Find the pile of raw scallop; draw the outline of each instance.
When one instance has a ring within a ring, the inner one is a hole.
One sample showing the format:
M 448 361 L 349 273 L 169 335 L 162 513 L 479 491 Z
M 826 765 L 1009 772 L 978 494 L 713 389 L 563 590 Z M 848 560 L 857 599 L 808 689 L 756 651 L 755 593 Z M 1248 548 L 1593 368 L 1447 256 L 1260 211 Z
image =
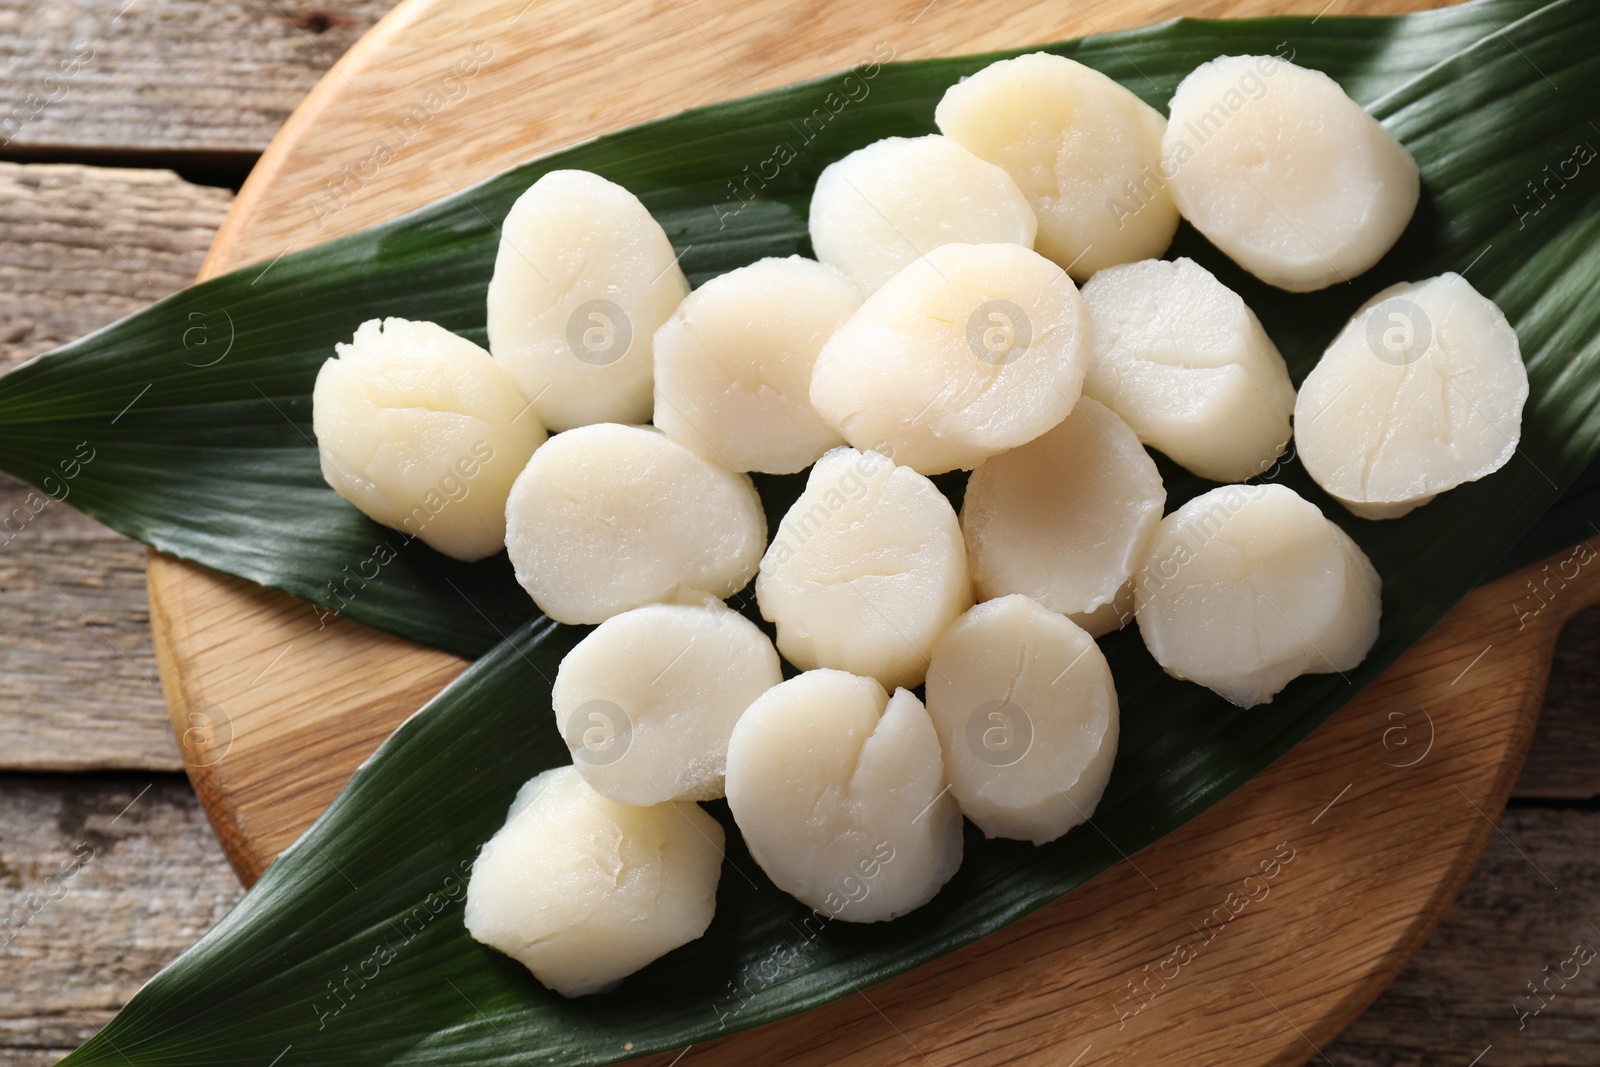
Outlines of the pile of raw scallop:
M 327 483 L 367 515 L 462 561 L 508 551 L 519 582 L 550 619 L 593 627 L 561 662 L 550 702 L 574 762 L 530 779 L 474 867 L 464 918 L 472 936 L 520 960 L 547 987 L 570 996 L 600 991 L 708 928 L 723 862 L 724 830 L 698 803 L 724 796 L 751 855 L 774 884 L 829 921 L 886 921 L 928 903 L 961 864 L 964 816 L 987 835 L 1047 843 L 1090 818 L 1107 784 L 1119 736 L 1117 692 L 1096 638 L 1133 622 L 1160 667 L 1246 708 L 1265 703 L 1300 674 L 1350 671 L 1379 633 L 1380 576 L 1335 519 L 1269 476 L 1293 437 L 1300 462 L 1332 499 L 1363 520 L 1392 519 L 1505 465 L 1516 447 L 1528 385 L 1515 334 L 1498 308 L 1454 272 L 1372 294 L 1296 391 L 1275 343 L 1240 297 L 1191 259 L 1161 260 L 1182 217 L 1247 272 L 1286 291 L 1305 292 L 1358 280 L 1401 236 L 1419 199 L 1419 171 L 1409 153 L 1329 77 L 1275 57 L 1220 57 L 1189 74 L 1162 115 L 1111 79 L 1066 58 L 1040 53 L 995 63 L 950 87 L 936 109 L 937 135 L 879 140 L 833 163 L 818 178 L 808 218 L 816 258 L 766 258 L 690 289 L 665 232 L 632 193 L 588 171 L 547 172 L 510 209 L 487 296 L 488 351 L 427 321 L 370 320 L 322 367 L 314 390 L 314 426 Z M 805 489 L 772 531 L 750 475 L 807 471 Z M 1172 511 L 1149 448 L 1219 486 Z M 959 515 L 929 476 L 970 470 Z M 767 631 L 724 603 L 751 583 Z

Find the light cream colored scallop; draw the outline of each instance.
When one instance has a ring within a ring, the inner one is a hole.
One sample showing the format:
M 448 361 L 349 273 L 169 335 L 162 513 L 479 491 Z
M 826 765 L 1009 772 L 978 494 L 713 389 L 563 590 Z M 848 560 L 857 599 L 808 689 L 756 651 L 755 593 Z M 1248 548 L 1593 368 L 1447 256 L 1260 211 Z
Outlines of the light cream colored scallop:
M 1034 247 L 1082 281 L 1107 266 L 1159 256 L 1168 248 L 1178 225 L 1178 213 L 1160 171 L 1162 137 L 1167 125 L 1161 114 L 1110 77 L 1072 60 L 1040 52 L 994 63 L 947 89 L 934 114 L 940 131 L 984 159 L 1000 165 L 1012 176 L 1038 215 L 1038 229 Z
M 988 837 L 1016 838 L 1043 845 L 1091 817 L 1108 782 L 1116 752 L 1119 727 L 1118 702 L 1109 666 L 1089 632 L 1028 597 L 1012 595 L 978 604 L 960 617 L 942 636 L 934 649 L 927 688 L 929 714 L 939 735 L 952 792 L 962 810 Z
M 947 244 L 916 260 L 875 292 L 826 344 L 816 362 L 810 395 L 814 407 L 853 447 L 883 450 L 899 463 L 926 474 L 973 468 L 990 456 L 1030 441 L 1063 420 L 1079 397 L 1092 346 L 1087 310 L 1071 279 L 1049 260 L 1017 244 Z
M 473 561 L 497 553 L 505 543 L 505 503 L 513 482 L 546 435 L 537 414 L 528 409 L 509 374 L 480 347 L 430 322 L 390 318 L 362 323 L 351 342 L 336 344 L 337 355 L 320 368 L 312 394 L 312 418 L 323 477 L 333 489 L 375 521 L 401 531 L 458 560 Z
M 1420 195 L 1419 171 L 1408 151 L 1329 76 L 1271 56 L 1222 56 L 1197 68 L 1180 83 L 1170 103 L 1170 116 L 1162 146 L 1162 166 L 1178 209 L 1211 242 L 1259 279 L 1293 292 L 1316 290 L 1356 278 L 1377 262 L 1397 240 L 1410 221 Z
M 1482 478 L 1504 466 L 1516 452 L 1529 385 L 1516 334 L 1498 307 L 1458 274 L 1448 273 L 1432 279 L 1390 287 L 1368 301 L 1337 336 L 1304 383 L 1294 416 L 1299 456 L 1314 480 L 1355 514 L 1371 519 L 1396 518 L 1461 484 Z
M 1287 446 L 1296 394 L 1282 356 L 1243 300 L 1192 259 L 1180 258 L 1174 261 L 1149 260 L 1107 268 L 1085 284 L 1082 294 L 1093 324 L 1094 351 L 1083 391 L 1119 414 L 1142 440 L 1198 475 L 1219 482 L 1242 481 L 1266 472 Z
M 666 953 L 703 935 L 713 916 L 725 837 L 721 825 L 692 802 L 640 807 L 620 803 L 595 792 L 571 766 L 546 771 L 522 786 L 502 826 L 476 860 L 466 896 L 464 920 L 470 936 L 519 960 L 542 984 L 568 997 L 600 992 Z
M 655 425 L 670 437 L 702 455 L 735 470 L 781 474 L 801 471 L 843 440 L 812 408 L 809 393 L 815 359 L 824 344 L 861 303 L 858 293 L 838 273 L 814 261 L 794 256 L 764 259 L 714 278 L 689 295 L 655 335 Z
M 886 138 L 849 154 L 821 171 L 810 203 L 809 230 L 818 259 L 840 271 L 865 294 L 874 291 L 918 257 L 946 243 L 1012 243 L 1032 248 L 1037 227 L 1033 209 L 1006 170 L 973 154 L 954 141 L 936 134 L 913 138 Z
M 648 805 L 670 800 L 709 800 L 723 796 L 728 737 L 739 717 L 754 699 L 782 680 L 779 656 L 760 628 L 714 599 L 697 604 L 649 605 L 611 617 L 584 638 L 562 659 L 550 697 L 556 723 L 583 778 L 600 793 L 625 803 Z
M 931 647 L 944 627 L 972 603 L 972 591 L 960 526 L 948 499 L 926 478 L 878 453 L 839 448 L 828 453 L 813 467 L 805 489 L 783 519 L 761 562 L 755 588 L 762 615 L 777 626 L 777 646 L 786 659 L 803 670 L 826 666 L 876 678 L 886 686 L 914 687 L 922 681 Z
M 560 170 L 545 174 L 517 199 L 504 221 L 495 268 L 488 290 L 487 325 L 490 351 L 508 368 L 550 429 L 562 430 L 597 422 L 645 422 L 652 413 L 652 337 L 690 290 L 669 239 L 641 202 L 624 188 L 588 171 Z
M 574 624 L 598 623 L 631 608 L 672 601 L 694 591 L 724 598 L 744 587 L 755 572 L 765 544 L 766 524 L 761 501 L 748 477 L 711 463 L 651 428 L 596 423 L 557 435 L 538 451 L 514 484 L 506 505 L 508 551 L 518 580 L 542 611 L 556 621 Z
M 890 696 L 876 681 L 833 670 L 815 670 L 781 683 L 756 700 L 736 724 L 729 744 L 727 786 L 729 806 L 752 856 L 778 887 L 825 916 L 852 922 L 878 922 L 898 917 L 927 903 L 959 868 L 962 854 L 961 815 L 947 790 L 939 741 L 922 702 L 904 688 Z
M 1152 656 L 1171 675 L 1201 683 L 1242 708 L 1269 702 L 1288 682 L 1302 674 L 1350 671 L 1362 661 L 1376 639 L 1380 620 L 1381 580 L 1367 557 L 1339 527 L 1290 488 L 1279 485 L 1228 485 L 1194 498 L 1164 519 L 1136 583 L 1138 628 Z
M 1051 610 L 1069 616 L 1096 636 L 1120 627 L 1132 614 L 1125 592 L 1159 524 L 1167 495 L 1157 468 L 1127 425 L 1103 405 L 1084 397 L 1068 419 L 1032 442 L 990 459 L 972 473 L 965 492 L 961 522 L 976 594 L 980 600 L 1025 593 Z

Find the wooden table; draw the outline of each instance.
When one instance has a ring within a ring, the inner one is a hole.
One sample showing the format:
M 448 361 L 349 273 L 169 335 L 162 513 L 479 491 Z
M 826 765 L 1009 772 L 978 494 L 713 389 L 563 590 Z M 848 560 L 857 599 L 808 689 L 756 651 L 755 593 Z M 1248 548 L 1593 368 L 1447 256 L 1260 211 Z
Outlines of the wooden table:
M 0 533 L 0 1067 L 52 1063 L 99 1028 L 145 979 L 222 917 L 241 894 L 186 783 L 171 739 L 150 648 L 141 549 L 64 506 L 52 503 L 10 539 Z M 0 361 L 0 370 L 137 308 L 189 282 L 248 167 L 295 103 L 390 3 L 253 0 L 225 5 L 192 0 L 0 1 Z M 1581 941 L 1600 947 L 1600 664 L 1599 609 L 1579 616 L 1562 640 L 1538 734 L 1508 810 L 1463 895 L 1397 982 L 1333 1045 L 1304 1055 L 1333 1065 L 1600 1065 L 1600 959 L 1535 1000 L 1528 989 L 1561 969 Z M 0 515 L 26 504 L 27 488 L 0 476 Z M 64 896 L 40 906 L 51 873 L 78 864 Z M 30 895 L 36 911 L 20 931 L 4 927 L 6 915 L 27 913 Z M 71 78 L 44 81 L 73 56 L 79 59 Z

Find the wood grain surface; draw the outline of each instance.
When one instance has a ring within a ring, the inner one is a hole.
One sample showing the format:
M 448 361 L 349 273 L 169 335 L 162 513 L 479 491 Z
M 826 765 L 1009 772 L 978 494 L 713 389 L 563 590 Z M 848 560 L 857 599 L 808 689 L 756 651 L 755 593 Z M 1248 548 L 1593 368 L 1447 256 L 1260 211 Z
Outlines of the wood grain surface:
M 226 190 L 193 185 L 164 170 L 91 168 L 71 165 L 22 165 L 0 162 L 0 230 L 6 237 L 0 249 L 0 371 L 133 312 L 193 281 L 199 258 L 234 201 Z
M 0 700 L 0 770 L 77 770 L 113 767 L 175 770 L 182 766 L 160 691 L 144 600 L 144 550 L 71 508 L 0 474 L 0 568 L 0 609 L 6 622 L 0 657 L 5 699 Z M 0 371 L 112 321 L 188 284 L 233 198 L 227 191 L 191 185 L 166 171 L 0 163 Z
M 1076 1046 L 1137 1061 L 1288 1063 L 1311 1058 L 1391 980 L 1448 906 L 1489 836 L 1527 748 L 1559 622 L 1600 595 L 1600 580 L 1581 572 L 1557 603 L 1520 629 L 1513 607 L 1526 575 L 1480 590 L 1319 734 L 1216 809 L 1093 883 L 1009 929 L 919 971 L 806 1015 L 698 1049 L 696 1062 L 882 1063 L 1062 1063 Z M 845 67 L 889 39 L 898 58 L 1049 40 L 1173 13 L 1124 3 L 1068 13 L 1021 4 L 911 11 L 839 3 L 804 21 L 777 3 L 629 8 L 630 21 L 590 4 L 409 1 L 377 27 L 306 100 L 252 175 L 205 263 L 208 274 L 281 254 L 427 202 L 525 157 L 653 115 Z M 317 813 L 373 744 L 462 666 L 461 661 L 347 624 L 321 630 L 303 604 L 154 555 L 149 570 L 155 642 L 176 725 L 227 723 L 227 745 L 190 752 L 190 773 L 230 856 L 247 882 Z M 434 111 L 419 133 L 372 176 L 338 163 L 358 159 L 464 55 L 479 60 L 463 95 Z M 1244 918 L 1233 919 L 1243 881 L 1276 859 L 1285 879 Z M 1220 915 L 1198 958 L 1164 978 L 1177 950 Z M 1412 748 L 1393 745 L 1398 721 Z
M 236 902 L 241 891 L 206 828 L 204 815 L 184 780 L 178 775 L 77 775 L 7 775 L 0 782 L 0 976 L 0 1065 L 19 1067 L 53 1063 L 92 1035 L 152 975 L 216 924 Z
M 192 157 L 249 165 L 293 109 L 340 55 L 392 6 L 391 0 L 246 0 L 227 4 L 200 0 L 51 0 L 47 3 L 7 0 L 0 4 L 0 151 L 4 158 L 95 158 L 106 155 L 177 160 Z
M 112 861 L 86 867 L 73 892 L 0 948 L 0 1066 L 31 1067 L 54 1062 L 94 1032 L 137 987 L 225 912 L 239 893 L 188 789 L 168 775 L 7 775 L 18 767 L 174 766 L 163 710 L 141 694 L 136 672 L 43 579 L 56 583 L 146 676 L 154 672 L 136 575 L 142 551 L 67 508 L 40 515 L 60 528 L 0 550 L 0 608 L 7 608 L 0 650 L 0 923 L 40 891 L 45 876 L 82 841 L 80 818 L 120 835 Z M 1600 911 L 1600 715 L 1600 609 L 1578 617 L 1562 638 L 1543 716 L 1511 806 L 1462 894 L 1417 957 L 1369 1010 L 1322 1053 L 1339 1067 L 1466 1065 L 1600 1065 L 1600 980 L 1590 966 L 1519 1027 L 1512 1000 L 1548 966 L 1558 966 Z M 146 275 L 173 289 L 188 280 L 208 238 L 194 225 L 176 242 L 160 215 L 129 222 L 150 189 L 125 198 L 126 170 L 81 167 L 73 199 L 85 217 L 66 211 L 37 178 L 6 185 L 0 200 L 0 271 L 14 268 L 0 288 L 0 368 L 161 295 L 103 244 L 97 257 L 85 218 L 110 233 Z M 56 141 L 68 157 L 91 155 L 91 144 L 125 144 L 141 158 L 165 162 L 166 127 L 191 131 L 199 149 L 227 143 L 210 135 L 233 120 L 209 98 L 159 96 L 169 75 L 153 62 L 127 68 Z M 0 0 L 0 64 L 7 92 L 18 87 L 15 56 L 69 49 L 73 26 L 49 15 L 78 7 Z M 140 1 L 188 17 L 144 20 L 130 34 L 130 50 L 154 57 L 204 45 L 212 50 L 190 64 L 258 63 L 262 51 L 193 33 L 195 4 Z M 234 108 L 299 78 L 301 89 L 339 57 L 329 35 L 297 65 L 261 68 L 259 85 L 218 79 L 217 94 L 243 87 Z M 229 195 L 164 176 L 163 200 L 190 200 L 219 212 Z M 220 19 L 282 17 L 268 4 L 216 10 Z M 157 280 L 144 248 L 177 254 Z M 745 54 L 729 51 L 763 88 L 773 85 Z M 155 788 L 113 825 L 118 810 L 151 783 Z M 1111 28 L 1100 7 L 1080 5 L 1096 25 Z M 26 493 L 13 482 L 0 487 L 0 501 Z M 20 319 L 37 324 L 21 338 L 9 339 Z M 889 1033 L 900 1018 L 893 1008 L 878 1024 Z M 70 649 L 70 669 L 48 654 Z M 701 1050 L 692 1050 L 679 1067 L 694 1067 Z M 1101 1058 L 1098 1046 L 1081 1060 L 1082 1067 Z M 271 126 L 262 122 L 251 136 L 264 140 Z M 276 5 L 293 16 L 306 6 Z M 700 23 L 699 8 L 679 5 Z

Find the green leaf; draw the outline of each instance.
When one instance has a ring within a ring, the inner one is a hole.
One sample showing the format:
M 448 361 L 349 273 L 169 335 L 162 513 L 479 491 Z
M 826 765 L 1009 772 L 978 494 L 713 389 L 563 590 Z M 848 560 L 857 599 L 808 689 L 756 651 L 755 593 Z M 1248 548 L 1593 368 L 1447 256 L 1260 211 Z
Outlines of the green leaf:
M 1521 450 L 1508 468 L 1392 523 L 1355 521 L 1320 494 L 1293 462 L 1273 473 L 1341 520 L 1384 575 L 1384 625 L 1376 648 L 1356 672 L 1298 679 L 1268 708 L 1244 712 L 1162 674 L 1128 631 L 1105 641 L 1123 705 L 1121 751 L 1093 833 L 1076 831 L 1044 848 L 968 836 L 964 867 L 932 904 L 891 924 L 833 924 L 802 938 L 805 909 L 772 888 L 732 835 L 715 920 L 706 936 L 658 961 L 609 994 L 569 1002 L 545 991 L 517 965 L 468 939 L 460 921 L 460 878 L 525 778 L 568 757 L 547 716 L 548 680 L 578 631 L 531 619 L 400 729 L 221 925 L 144 989 L 70 1064 L 219 1064 L 251 1062 L 371 1064 L 604 1063 L 696 1042 L 805 1009 L 939 957 L 1050 901 L 1207 809 L 1302 739 L 1418 638 L 1518 540 L 1600 451 L 1600 208 L 1594 163 L 1561 169 L 1578 145 L 1600 141 L 1589 117 L 1600 112 L 1600 9 L 1583 2 L 1495 1 L 1400 18 L 1181 22 L 1054 47 L 1114 76 L 1160 107 L 1183 74 L 1214 55 L 1294 50 L 1294 61 L 1328 71 L 1407 143 L 1422 167 L 1425 195 L 1416 219 L 1392 254 L 1354 285 L 1293 297 L 1251 282 L 1186 230 L 1174 251 L 1195 256 L 1246 296 L 1301 379 L 1352 309 L 1389 282 L 1460 270 L 1501 305 L 1518 331 L 1532 384 Z M 829 79 L 648 123 L 538 162 L 379 229 L 196 288 L 0 381 L 0 455 L 8 468 L 39 483 L 79 439 L 100 451 L 72 484 L 73 503 L 166 550 L 315 599 L 326 578 L 380 535 L 319 485 L 307 433 L 309 382 L 331 343 L 365 318 L 399 309 L 479 337 L 496 220 L 535 176 L 556 166 L 594 169 L 633 188 L 665 224 L 695 280 L 761 256 L 803 251 L 806 194 L 819 167 L 875 137 L 926 131 L 941 90 L 989 56 L 885 66 L 754 202 L 735 212 L 726 182 L 788 139 L 828 92 Z M 440 572 L 437 558 L 419 550 L 349 615 L 456 651 L 478 651 L 531 612 L 498 564 Z M 213 367 L 181 343 L 185 324 L 218 322 L 232 319 L 234 348 Z M 1529 191 L 1549 166 L 1567 175 L 1544 209 Z M 1205 486 L 1165 465 L 1174 504 Z M 457 602 L 470 597 L 485 609 L 479 620 Z M 775 479 L 770 504 L 794 486 Z
M 1593 462 L 1567 488 L 1555 505 L 1541 517 L 1533 527 L 1495 563 L 1484 580 L 1497 579 L 1544 560 L 1561 551 L 1576 545 L 1600 537 L 1600 461 Z

